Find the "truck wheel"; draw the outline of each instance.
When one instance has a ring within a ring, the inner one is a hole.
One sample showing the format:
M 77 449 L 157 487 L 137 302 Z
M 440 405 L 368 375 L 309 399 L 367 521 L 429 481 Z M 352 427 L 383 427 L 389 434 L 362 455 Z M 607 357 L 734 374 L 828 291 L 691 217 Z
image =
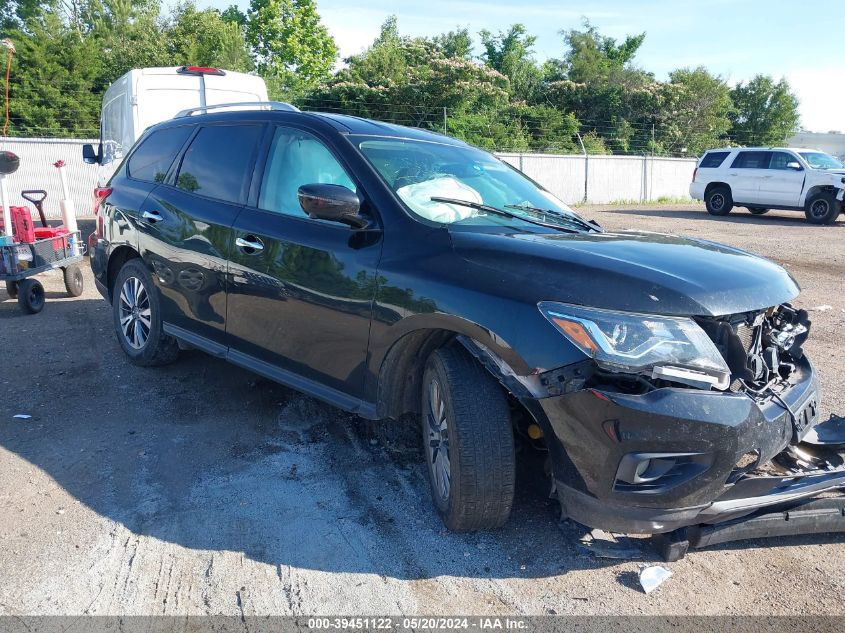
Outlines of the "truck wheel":
M 142 366 L 158 366 L 168 364 L 176 360 L 179 352 L 177 341 L 163 333 L 160 307 L 151 276 L 141 260 L 136 258 L 126 262 L 118 274 L 113 291 L 113 319 L 117 338 L 124 351 L 133 363 Z
M 757 208 L 749 207 L 748 210 L 752 215 L 763 215 L 769 212 L 769 208 Z
M 18 282 L 12 281 L 6 281 L 5 284 L 6 291 L 10 298 L 15 299 L 18 295 Z
M 835 194 L 831 192 L 823 191 L 813 195 L 806 203 L 805 208 L 805 215 L 808 222 L 819 225 L 826 224 L 832 224 L 837 218 L 841 210 L 842 203 L 837 200 Z
M 732 194 L 730 188 L 726 186 L 716 186 L 705 195 L 705 203 L 708 213 L 715 216 L 725 216 L 732 210 L 733 206 Z
M 63 269 L 63 274 L 64 282 L 67 293 L 70 297 L 78 297 L 83 293 L 84 287 L 84 277 L 81 269 L 78 264 L 73 264 Z
M 427 361 L 422 384 L 422 429 L 424 449 L 433 500 L 446 526 L 454 531 L 468 531 L 500 527 L 507 521 L 512 507 L 515 485 L 515 458 L 513 434 L 506 394 L 496 380 L 462 348 L 456 345 L 435 351 Z
M 43 309 L 45 302 L 45 294 L 43 286 L 38 280 L 29 278 L 23 280 L 18 283 L 18 302 L 22 310 L 29 314 L 34 314 L 38 313 Z

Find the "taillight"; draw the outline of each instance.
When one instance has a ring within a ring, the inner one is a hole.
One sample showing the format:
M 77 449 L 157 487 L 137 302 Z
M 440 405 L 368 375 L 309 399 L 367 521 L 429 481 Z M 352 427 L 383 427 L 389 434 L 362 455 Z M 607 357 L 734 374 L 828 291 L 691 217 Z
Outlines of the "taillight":
M 104 218 L 99 213 L 99 207 L 113 191 L 113 189 L 108 187 L 99 187 L 94 189 L 93 204 L 93 211 L 94 215 L 97 219 L 96 228 L 97 236 L 101 239 L 104 235 Z
M 93 212 L 95 216 L 98 215 L 99 207 L 102 203 L 113 191 L 113 189 L 108 187 L 99 187 L 94 189 L 93 204 Z
M 697 166 L 694 170 L 693 177 L 693 182 L 697 181 L 696 180 L 698 168 Z

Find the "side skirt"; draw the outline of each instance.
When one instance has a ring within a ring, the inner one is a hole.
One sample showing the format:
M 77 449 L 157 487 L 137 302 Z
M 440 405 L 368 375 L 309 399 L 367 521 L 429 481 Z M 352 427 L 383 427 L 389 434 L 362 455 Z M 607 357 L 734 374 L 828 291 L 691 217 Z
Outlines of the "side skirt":
M 355 414 L 366 419 L 374 420 L 378 419 L 375 403 L 367 402 L 302 376 L 225 346 L 168 323 L 163 323 L 163 330 L 167 334 L 213 356 L 224 359 L 231 363 L 338 408 Z

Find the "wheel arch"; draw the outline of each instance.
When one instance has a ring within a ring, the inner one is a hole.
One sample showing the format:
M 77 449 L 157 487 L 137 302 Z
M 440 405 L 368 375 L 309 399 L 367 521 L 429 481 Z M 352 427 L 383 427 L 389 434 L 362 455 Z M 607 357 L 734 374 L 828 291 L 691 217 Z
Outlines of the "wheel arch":
M 411 317 L 407 321 L 418 320 L 418 327 L 406 324 L 402 333 L 395 337 L 384 355 L 375 362 L 377 381 L 377 412 L 379 417 L 396 419 L 405 414 L 419 413 L 419 391 L 426 362 L 430 354 L 437 349 L 450 344 L 463 345 L 511 394 L 517 387 L 516 375 L 526 376 L 531 373 L 529 367 L 519 355 L 500 337 L 476 324 L 446 315 L 428 315 L 444 318 L 418 319 Z
M 705 197 L 713 190 L 718 187 L 726 187 L 732 193 L 731 187 L 728 183 L 720 181 L 714 181 L 707 184 L 704 191 L 704 195 Z
M 136 250 L 130 246 L 122 245 L 115 249 L 109 256 L 107 268 L 107 277 L 106 277 L 109 300 L 113 300 L 113 294 L 114 284 L 120 271 L 127 261 L 137 258 L 140 258 L 140 254 Z
M 820 193 L 831 193 L 835 195 L 838 191 L 836 187 L 831 185 L 817 185 L 812 187 L 807 190 L 804 198 L 805 204 L 814 196 Z

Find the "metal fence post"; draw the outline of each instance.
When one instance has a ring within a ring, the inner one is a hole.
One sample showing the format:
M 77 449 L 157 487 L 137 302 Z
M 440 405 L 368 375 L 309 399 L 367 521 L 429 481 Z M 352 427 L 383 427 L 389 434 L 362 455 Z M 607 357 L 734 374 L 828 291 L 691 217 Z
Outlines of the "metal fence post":
M 576 136 L 578 140 L 582 150 L 584 158 L 585 171 L 584 180 L 584 193 L 583 202 L 585 205 L 588 201 L 588 197 L 589 163 L 589 157 L 582 139 L 580 133 L 576 132 Z

